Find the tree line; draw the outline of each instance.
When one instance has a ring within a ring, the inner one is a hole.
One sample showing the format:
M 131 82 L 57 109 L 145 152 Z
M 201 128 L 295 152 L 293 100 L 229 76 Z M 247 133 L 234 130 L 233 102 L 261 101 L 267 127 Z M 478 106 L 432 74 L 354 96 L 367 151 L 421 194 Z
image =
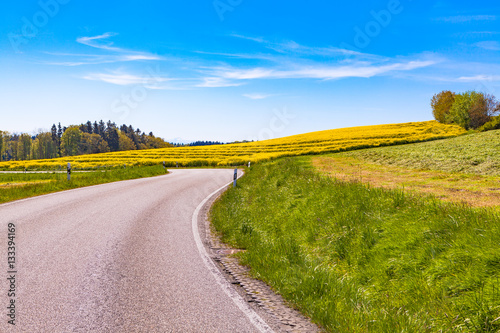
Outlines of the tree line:
M 35 135 L 24 133 L 19 134 L 0 131 L 0 161 L 19 160 L 45 159 L 68 156 L 141 149 L 163 148 L 173 146 L 151 133 L 146 134 L 139 129 L 135 129 L 130 125 L 122 125 L 118 127 L 114 122 L 101 120 L 92 122 L 88 121 L 84 124 L 62 127 L 60 122 L 57 126 L 53 124 L 49 132 L 41 132 Z
M 242 141 L 223 142 L 217 141 L 196 141 L 189 143 L 179 143 L 173 145 L 176 147 L 185 147 L 202 146 L 219 145 L 232 144 L 245 143 L 254 142 L 252 141 L 244 140 Z
M 493 95 L 474 91 L 469 91 L 462 93 L 456 93 L 446 90 L 432 96 L 431 102 L 434 118 L 441 123 L 456 124 L 468 130 L 473 129 L 483 130 L 500 129 L 500 103 Z

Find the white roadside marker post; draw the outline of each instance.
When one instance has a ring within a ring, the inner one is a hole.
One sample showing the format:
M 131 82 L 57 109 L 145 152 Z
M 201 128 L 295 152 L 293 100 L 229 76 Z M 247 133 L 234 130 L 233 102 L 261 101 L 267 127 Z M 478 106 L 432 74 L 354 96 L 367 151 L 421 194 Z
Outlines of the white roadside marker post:
M 233 187 L 236 187 L 237 185 L 237 175 L 238 169 L 234 169 L 234 175 L 233 179 L 234 177 Z
M 251 166 L 251 162 L 249 160 L 248 164 L 248 168 L 252 167 Z
M 71 165 L 68 161 L 67 166 L 67 180 L 70 181 L 71 177 Z
M 165 173 L 166 171 L 166 164 L 164 160 L 163 162 L 163 166 Z

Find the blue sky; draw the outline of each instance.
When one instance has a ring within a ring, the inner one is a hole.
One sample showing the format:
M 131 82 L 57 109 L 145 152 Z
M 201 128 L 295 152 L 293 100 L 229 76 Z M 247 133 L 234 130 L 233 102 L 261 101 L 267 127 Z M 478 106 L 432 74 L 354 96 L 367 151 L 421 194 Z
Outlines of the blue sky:
M 0 129 L 15 132 L 33 132 L 49 128 L 55 121 L 67 125 L 102 119 L 129 124 L 169 140 L 180 138 L 191 140 L 222 140 L 264 139 L 320 130 L 353 126 L 428 120 L 433 119 L 429 103 L 433 94 L 446 89 L 459 92 L 475 89 L 500 96 L 500 6 L 497 1 L 427 1 L 393 0 L 356 2 L 231 0 L 163 1 L 95 1 L 59 0 L 21 1 L 5 0 L 0 17 L 0 94 L 2 118 Z

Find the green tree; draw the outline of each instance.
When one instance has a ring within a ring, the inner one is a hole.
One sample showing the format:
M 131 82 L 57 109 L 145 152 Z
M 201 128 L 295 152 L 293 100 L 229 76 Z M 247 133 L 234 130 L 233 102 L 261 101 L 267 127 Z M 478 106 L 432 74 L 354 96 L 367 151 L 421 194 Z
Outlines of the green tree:
M 455 99 L 455 93 L 448 91 L 443 91 L 433 96 L 431 101 L 431 105 L 433 112 L 434 118 L 438 121 L 442 123 L 447 123 L 446 118 L 449 113 L 451 108 L 454 103 Z
M 58 151 L 58 155 L 61 156 L 62 156 L 61 149 L 61 142 L 63 131 L 62 126 L 61 128 L 61 124 L 59 121 L 57 129 L 57 137 L 58 139 L 56 143 L 57 145 Z
M 110 149 L 108 144 L 106 140 L 99 136 L 100 140 L 98 141 L 97 148 L 97 153 L 101 153 L 110 152 Z
M 106 141 L 98 134 L 81 133 L 82 135 L 79 146 L 79 154 L 91 154 L 98 153 L 109 152 L 109 147 Z
M 87 128 L 86 132 L 90 134 L 94 133 L 93 132 L 93 130 L 92 123 L 89 121 L 87 121 L 86 126 L 86 130 Z
M 118 130 L 114 127 L 108 127 L 106 130 L 106 136 L 105 134 L 106 141 L 107 141 L 111 151 L 118 151 L 119 149 L 119 137 Z
M 56 144 L 53 140 L 53 134 L 50 132 L 42 132 L 38 134 L 33 142 L 31 149 L 31 159 L 44 159 L 53 158 L 57 157 L 57 148 Z
M 134 145 L 134 141 L 125 134 L 121 132 L 119 132 L 119 150 L 121 151 L 132 150 L 136 150 L 137 148 L 135 144 Z
M 446 115 L 446 122 L 450 123 L 454 123 L 466 129 L 470 129 L 472 124 L 471 112 L 474 107 L 480 108 L 481 102 L 484 98 L 484 94 L 473 91 L 469 91 L 464 93 L 455 95 L 455 100 L 450 110 L 449 114 Z
M 15 133 L 11 135 L 9 133 L 5 139 L 4 137 L 4 146 L 6 158 L 6 160 L 16 160 L 17 158 L 17 152 L 19 136 L 19 135 L 15 134 Z
M 71 126 L 66 129 L 62 135 L 61 142 L 61 152 L 62 156 L 72 156 L 77 155 L 79 151 L 79 147 L 82 135 L 82 133 L 79 128 L 79 126 Z
M 90 154 L 92 149 L 91 148 L 91 134 L 90 134 L 86 132 L 82 132 L 82 135 L 79 144 L 79 150 L 78 148 L 79 154 Z
M 4 143 L 4 132 L 2 131 L 0 131 L 0 161 L 3 161 Z
M 30 159 L 32 140 L 31 136 L 28 134 L 24 133 L 19 136 L 19 138 L 17 142 L 17 160 L 26 160 Z

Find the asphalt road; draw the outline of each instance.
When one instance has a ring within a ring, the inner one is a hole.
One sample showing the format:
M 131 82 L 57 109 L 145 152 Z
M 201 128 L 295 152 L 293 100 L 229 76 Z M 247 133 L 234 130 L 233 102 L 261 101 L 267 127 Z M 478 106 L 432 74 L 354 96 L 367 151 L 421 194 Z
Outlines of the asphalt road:
M 78 189 L 0 205 L 0 280 L 1 332 L 250 332 L 266 332 L 270 330 L 258 315 L 234 295 L 229 284 L 218 276 L 205 255 L 194 225 L 193 215 L 208 196 L 232 180 L 232 170 L 173 170 L 170 175 L 114 183 Z M 15 274 L 9 274 L 8 259 L 8 223 L 15 224 Z M 15 301 L 15 326 L 7 323 L 11 298 Z M 15 297 L 7 296 L 12 286 L 15 290 Z M 15 280 L 7 280 L 11 275 L 15 275 Z

